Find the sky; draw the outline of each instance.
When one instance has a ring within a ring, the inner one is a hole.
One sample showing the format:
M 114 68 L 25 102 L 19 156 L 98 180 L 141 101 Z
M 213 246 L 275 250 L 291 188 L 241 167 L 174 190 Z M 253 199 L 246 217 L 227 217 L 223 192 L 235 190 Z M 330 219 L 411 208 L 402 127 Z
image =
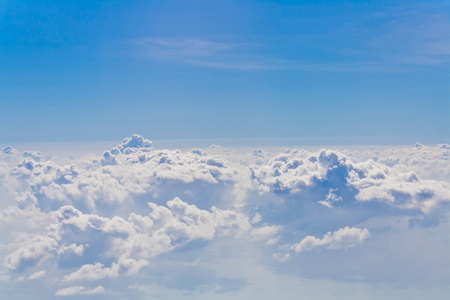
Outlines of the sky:
M 449 82 L 450 26 L 449 1 L 60 1 L 22 1 L 0 0 L 0 299 L 215 299 L 327 299 L 373 300 L 450 299 L 450 86 Z
M 314 138 L 317 144 L 346 144 L 411 144 L 415 142 L 437 144 L 449 140 L 449 71 L 450 35 L 448 1 L 93 1 L 16 1 L 2 0 L 0 4 L 0 144 L 93 141 L 117 141 L 136 132 L 154 140 L 287 139 Z

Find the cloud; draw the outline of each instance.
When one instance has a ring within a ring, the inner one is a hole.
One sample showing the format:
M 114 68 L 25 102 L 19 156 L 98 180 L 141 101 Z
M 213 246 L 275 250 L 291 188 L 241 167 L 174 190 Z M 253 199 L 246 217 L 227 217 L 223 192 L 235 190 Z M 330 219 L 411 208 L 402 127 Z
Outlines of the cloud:
M 238 45 L 226 43 L 222 43 L 199 39 L 163 39 L 147 39 L 139 42 L 144 43 L 149 47 L 151 54 L 172 57 L 197 57 L 210 56 L 222 51 L 229 50 L 236 47 Z
M 54 210 L 65 205 L 75 205 L 81 209 L 93 212 L 99 210 L 121 208 L 125 204 L 145 206 L 144 198 L 162 199 L 162 201 L 179 196 L 193 201 L 193 191 L 195 191 L 197 204 L 204 208 L 210 208 L 213 195 L 199 195 L 201 191 L 210 192 L 232 192 L 232 185 L 236 178 L 237 171 L 226 161 L 216 156 L 200 155 L 193 153 L 184 153 L 173 150 L 154 150 L 151 142 L 138 135 L 134 135 L 109 151 L 105 151 L 101 160 L 94 160 L 83 165 L 59 165 L 52 161 L 38 162 L 28 158 L 21 161 L 17 166 L 12 168 L 6 179 L 9 187 L 13 184 L 22 185 L 21 191 L 24 195 L 28 195 L 37 201 L 37 207 L 43 210 Z M 216 186 L 216 189 L 204 189 L 208 185 Z M 225 202 L 221 201 L 212 204 L 224 206 Z M 139 197 L 143 200 L 138 203 L 134 200 Z
M 25 158 L 29 157 L 35 161 L 40 161 L 41 159 L 42 154 L 38 151 L 24 151 L 22 155 Z
M 1 151 L 2 155 L 12 155 L 20 153 L 15 149 L 8 145 L 8 146 L 2 148 Z
M 152 146 L 152 142 L 148 140 L 143 138 L 142 136 L 135 134 L 130 137 L 125 138 L 116 148 L 121 152 L 127 154 L 135 152 L 139 150 L 142 151 L 146 151 L 151 150 Z M 114 154 L 118 153 L 114 147 L 112 150 Z
M 25 244 L 15 251 L 5 257 L 5 267 L 9 269 L 14 270 L 22 271 L 28 267 L 36 264 L 40 261 L 46 257 L 55 249 L 57 245 L 57 241 L 53 238 L 48 236 L 37 236 L 29 241 L 22 243 Z
M 105 291 L 104 287 L 100 286 L 100 285 L 92 289 L 87 288 L 83 286 L 76 286 L 64 288 L 57 290 L 55 293 L 56 296 L 62 296 L 83 295 L 87 295 L 100 294 L 105 292 Z
M 42 270 L 44 271 L 39 271 L 32 274 L 28 277 L 28 280 L 34 280 L 44 277 L 46 275 L 46 271 Z
M 148 38 L 138 40 L 133 43 L 140 49 L 142 56 L 148 59 L 155 59 L 183 63 L 210 68 L 238 70 L 245 71 L 280 69 L 291 68 L 292 62 L 285 60 L 274 58 L 247 54 L 246 49 L 250 47 L 254 48 L 255 44 L 241 43 L 220 42 L 196 38 Z
M 83 265 L 80 269 L 75 272 L 65 276 L 63 279 L 65 281 L 80 281 L 84 280 L 88 281 L 97 280 L 105 278 L 117 277 L 119 275 L 119 271 L 120 265 L 118 264 L 113 264 L 113 266 L 109 268 L 105 268 L 103 264 L 99 263 L 89 264 Z
M 423 282 L 444 281 L 450 278 L 443 267 L 448 265 L 445 257 L 431 256 L 422 264 L 424 253 L 445 253 L 449 211 L 449 146 L 445 144 L 434 146 L 389 147 L 309 151 L 304 149 L 226 149 L 219 146 L 189 151 L 156 149 L 150 141 L 138 135 L 133 135 L 100 155 L 61 160 L 45 154 L 24 154 L 9 148 L 1 154 L 0 189 L 2 200 L 0 208 L 0 274 L 14 284 L 41 284 L 55 295 L 86 294 L 96 289 L 87 285 L 92 282 L 117 292 L 133 283 L 144 284 L 148 282 L 169 289 L 184 289 L 194 293 L 207 290 L 219 293 L 247 289 L 255 278 L 243 257 L 244 253 L 250 253 L 259 264 L 257 268 L 267 268 L 288 276 L 349 281 L 350 275 L 362 282 L 387 282 L 413 285 Z M 382 271 L 397 260 L 403 269 L 389 274 Z M 408 252 L 416 271 L 402 259 L 401 251 Z M 423 247 L 413 247 L 411 243 L 415 240 L 427 242 Z M 367 255 L 379 263 L 363 260 Z
M 282 228 L 282 226 L 272 225 L 274 226 L 265 226 L 253 229 L 251 233 L 253 237 L 254 240 L 267 239 L 269 238 L 268 243 L 270 241 L 275 241 L 272 239 L 270 239 L 272 236 L 277 234 Z
M 440 144 L 433 147 L 417 143 L 412 147 L 388 147 L 384 149 L 380 149 L 369 151 L 347 151 L 348 155 L 362 162 L 370 159 L 374 161 L 392 168 L 399 172 L 405 173 L 412 172 L 416 173 L 419 178 L 443 181 L 450 181 L 450 164 L 448 163 L 449 151 L 449 144 Z
M 448 28 L 449 24 L 447 15 L 441 11 L 442 7 L 436 6 L 437 7 L 430 6 L 429 8 L 417 7 L 409 11 L 408 15 L 389 15 L 383 16 L 390 19 L 385 34 L 374 39 L 372 45 L 383 52 L 390 51 L 390 57 L 401 62 L 422 65 L 435 65 L 448 63 L 448 56 L 450 53 L 450 35 L 444 28 Z
M 447 15 L 441 12 L 447 8 L 433 4 L 425 6 L 414 4 L 409 4 L 405 6 L 397 5 L 381 10 L 370 11 L 362 14 L 357 18 L 343 23 L 332 31 L 319 35 L 308 35 L 307 31 L 302 33 L 302 37 L 286 37 L 290 42 L 291 51 L 300 53 L 306 49 L 313 50 L 304 52 L 302 56 L 295 58 L 284 56 L 275 56 L 271 53 L 263 52 L 268 45 L 209 40 L 198 38 L 143 38 L 133 42 L 140 56 L 149 59 L 188 64 L 210 68 L 240 70 L 244 71 L 275 70 L 342 72 L 403 72 L 426 66 L 444 66 L 449 63 L 448 56 L 450 49 L 450 37 L 447 30 L 449 24 Z M 329 55 L 330 40 L 340 41 L 331 45 L 339 55 L 332 58 L 335 62 L 326 64 L 318 62 L 316 56 L 310 53 L 320 51 L 325 55 Z M 375 20 L 378 25 L 376 29 L 363 25 L 366 19 Z M 342 18 L 338 15 L 330 17 L 335 23 Z M 341 42 L 347 39 L 344 47 Z
M 351 228 L 347 226 L 338 230 L 334 232 L 329 232 L 324 235 L 322 239 L 312 236 L 308 236 L 298 243 L 291 246 L 291 249 L 298 253 L 305 251 L 310 251 L 316 248 L 321 247 L 325 247 L 328 249 L 347 249 L 356 246 L 361 243 L 370 236 L 369 232 L 366 228 L 362 229 L 357 228 L 353 227 Z
M 134 274 L 149 263 L 148 260 L 163 253 L 169 252 L 179 247 L 197 240 L 210 241 L 217 237 L 244 234 L 250 230 L 250 225 L 247 217 L 240 213 L 229 210 L 222 210 L 212 207 L 211 212 L 199 209 L 194 205 L 189 205 L 178 198 L 167 202 L 167 207 L 159 206 L 153 203 L 148 203 L 152 211 L 149 215 L 145 216 L 132 213 L 127 220 L 117 216 L 111 218 L 107 218 L 92 214 L 85 214 L 71 206 L 65 206 L 52 213 L 54 223 L 48 226 L 46 235 L 41 235 L 23 243 L 19 248 L 5 257 L 5 265 L 8 269 L 22 271 L 45 260 L 55 261 L 62 265 L 78 256 L 82 258 L 79 263 L 92 262 L 83 265 L 76 271 L 64 276 L 63 281 L 89 281 Z M 103 262 L 95 261 L 103 256 L 105 261 L 113 261 L 107 268 Z
M 446 218 L 445 214 L 440 214 L 443 206 L 447 207 L 450 200 L 450 186 L 448 182 L 437 180 L 422 180 L 413 172 L 391 167 L 373 160 L 354 162 L 348 157 L 336 151 L 322 150 L 317 153 L 309 153 L 305 151 L 294 151 L 280 154 L 269 160 L 267 164 L 259 166 L 255 165 L 250 167 L 251 177 L 258 189 L 265 193 L 269 192 L 290 198 L 287 203 L 293 205 L 314 201 L 329 208 L 335 207 L 360 207 L 365 204 L 372 203 L 387 211 L 389 206 L 398 210 L 409 210 L 414 214 L 420 214 L 422 218 L 435 218 L 438 223 L 440 218 Z

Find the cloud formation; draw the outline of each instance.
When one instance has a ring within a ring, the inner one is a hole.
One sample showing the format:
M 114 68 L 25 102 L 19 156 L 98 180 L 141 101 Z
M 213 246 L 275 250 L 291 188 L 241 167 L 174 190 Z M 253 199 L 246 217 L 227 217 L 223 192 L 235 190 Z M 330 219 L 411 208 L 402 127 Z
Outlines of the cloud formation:
M 245 288 L 252 279 L 233 274 L 222 274 L 218 266 L 220 260 L 226 265 L 237 259 L 236 250 L 250 251 L 263 262 L 286 273 L 301 277 L 316 276 L 346 281 L 349 269 L 356 270 L 361 261 L 351 260 L 376 251 L 383 253 L 378 265 L 364 262 L 367 270 L 356 272 L 361 281 L 382 281 L 396 276 L 380 273 L 380 269 L 401 258 L 393 249 L 380 248 L 380 243 L 390 243 L 403 250 L 407 243 L 402 237 L 443 231 L 448 225 L 450 190 L 448 178 L 450 146 L 443 144 L 434 147 L 419 144 L 409 147 L 358 151 L 350 149 L 313 151 L 289 149 L 249 149 L 245 154 L 217 146 L 189 151 L 155 149 L 150 141 L 134 134 L 98 157 L 90 156 L 70 160 L 60 159 L 34 151 L 20 152 L 11 147 L 2 148 L 0 159 L 0 175 L 1 277 L 4 282 L 25 283 L 40 282 L 52 288 L 54 296 L 101 294 L 117 288 L 107 283 L 127 280 L 125 288 L 145 284 L 139 278 L 153 278 L 154 284 L 179 289 L 198 290 L 204 282 L 212 290 L 234 291 Z M 434 257 L 431 262 L 423 267 L 411 284 L 432 276 Z M 436 251 L 445 251 L 445 245 L 432 238 L 426 243 Z M 175 283 L 187 279 L 193 271 L 198 281 L 191 287 Z M 332 273 L 320 266 L 320 260 L 334 265 Z M 440 278 L 450 279 L 450 275 L 439 269 Z M 175 279 L 169 270 L 181 274 Z M 424 254 L 417 252 L 412 257 L 419 258 Z M 448 264 L 444 257 L 441 266 Z M 242 262 L 232 265 L 237 269 Z
M 322 239 L 312 236 L 308 236 L 300 242 L 296 244 L 292 245 L 291 249 L 298 253 L 305 251 L 310 251 L 318 247 L 325 247 L 328 249 L 347 249 L 355 246 L 361 243 L 370 236 L 369 232 L 366 228 L 362 229 L 357 228 L 353 227 L 351 228 L 347 226 L 338 230 L 334 232 L 328 232 Z
M 447 207 L 450 201 L 450 186 L 448 182 L 437 180 L 421 180 L 415 172 L 396 169 L 371 159 L 361 162 L 354 162 L 348 157 L 336 151 L 328 150 L 322 150 L 317 153 L 309 153 L 305 151 L 290 151 L 278 155 L 271 159 L 264 165 L 250 167 L 252 180 L 262 192 L 269 192 L 279 195 L 286 195 L 294 201 L 314 201 L 329 208 L 335 206 L 339 207 L 358 206 L 373 204 L 384 210 L 394 209 L 419 214 L 421 219 L 433 218 L 435 222 L 439 222 L 439 218 L 445 218 L 447 213 L 441 214 L 443 206 Z
M 91 289 L 81 286 L 76 286 L 65 288 L 60 289 L 55 292 L 56 297 L 57 296 L 62 296 L 83 295 L 87 295 L 100 294 L 105 292 L 105 289 L 101 286 L 100 285 L 96 287 L 92 289 Z

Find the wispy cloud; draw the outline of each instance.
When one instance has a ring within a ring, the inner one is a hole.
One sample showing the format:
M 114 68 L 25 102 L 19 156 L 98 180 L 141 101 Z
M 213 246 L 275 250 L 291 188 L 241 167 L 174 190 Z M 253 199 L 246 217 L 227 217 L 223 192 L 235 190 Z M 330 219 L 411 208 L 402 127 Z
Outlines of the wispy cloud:
M 262 40 L 256 36 L 252 38 L 238 35 L 228 40 L 212 39 L 201 37 L 183 37 L 179 38 L 161 37 L 144 38 L 133 41 L 133 46 L 139 57 L 147 59 L 186 64 L 210 68 L 248 71 L 269 70 L 316 71 L 333 72 L 386 72 L 407 71 L 413 68 L 444 65 L 449 64 L 450 47 L 449 17 L 437 7 L 421 7 L 417 6 L 392 6 L 379 11 L 366 12 L 354 19 L 343 19 L 340 15 L 324 17 L 319 23 L 330 23 L 330 18 L 336 22 L 336 27 L 325 31 L 303 31 L 298 29 L 299 34 L 279 38 L 267 36 Z
M 218 53 L 233 49 L 239 46 L 238 44 L 224 43 L 211 41 L 200 39 L 173 39 L 153 38 L 145 39 L 137 42 L 148 50 L 148 54 L 154 56 L 172 58 L 201 57 L 206 57 L 219 54 Z
M 401 65 L 436 65 L 449 63 L 450 49 L 450 25 L 448 14 L 441 11 L 439 11 L 439 7 L 430 8 L 416 7 L 410 8 L 399 6 L 401 7 L 394 7 L 383 13 L 374 13 L 373 15 L 379 23 L 383 24 L 383 29 L 375 35 L 373 33 L 368 41 L 368 46 L 378 53 L 381 60 L 390 63 L 395 63 Z
M 276 59 L 249 54 L 249 49 L 258 45 L 253 44 L 220 42 L 196 38 L 148 38 L 135 41 L 135 44 L 139 47 L 141 55 L 145 58 L 183 63 L 211 68 L 243 70 L 247 71 L 274 69 L 284 69 L 288 65 L 282 60 Z
M 180 63 L 209 68 L 247 71 L 276 70 L 341 72 L 395 72 L 404 71 L 416 66 L 444 64 L 448 61 L 448 53 L 450 53 L 450 40 L 443 37 L 433 38 L 423 35 L 412 38 L 405 34 L 397 33 L 393 30 L 386 35 L 368 40 L 371 50 L 340 49 L 336 51 L 353 55 L 350 60 L 341 61 L 337 60 L 327 63 L 319 62 L 306 56 L 299 59 L 290 59 L 277 57 L 254 52 L 255 44 L 246 44 L 219 42 L 201 39 L 165 39 L 161 38 L 155 39 L 145 39 L 139 40 L 134 43 L 138 48 L 138 55 L 144 59 Z M 390 42 L 399 40 L 401 38 L 405 40 L 397 45 Z M 365 56 L 370 53 L 377 54 L 369 59 Z
M 249 53 L 259 45 L 252 44 L 219 42 L 201 39 L 188 38 L 184 39 L 179 38 L 177 39 L 149 38 L 135 41 L 135 45 L 139 47 L 139 55 L 146 59 L 181 63 L 210 68 L 247 71 L 270 70 L 292 70 L 315 71 L 341 72 L 366 71 L 380 71 L 380 66 L 372 62 L 362 63 L 342 64 L 336 63 L 328 64 L 307 62 L 273 57 Z

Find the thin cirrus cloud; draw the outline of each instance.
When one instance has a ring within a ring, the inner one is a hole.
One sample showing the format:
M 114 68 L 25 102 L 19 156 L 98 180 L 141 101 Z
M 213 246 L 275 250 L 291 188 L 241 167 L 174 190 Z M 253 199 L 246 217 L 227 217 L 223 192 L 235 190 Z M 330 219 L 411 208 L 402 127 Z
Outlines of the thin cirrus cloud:
M 266 56 L 248 50 L 260 47 L 262 45 L 257 45 L 233 43 L 224 43 L 201 39 L 191 39 L 187 38 L 171 39 L 145 39 L 137 41 L 133 44 L 138 45 L 140 53 L 139 56 L 152 60 L 160 60 L 166 62 L 174 62 L 181 63 L 203 67 L 230 70 L 252 71 L 265 70 L 284 70 L 325 71 L 338 72 L 343 71 L 380 70 L 380 67 L 371 62 L 367 62 L 360 64 L 323 64 L 307 62 L 307 61 L 302 62 L 295 60 Z
M 413 66 L 440 65 L 448 62 L 447 58 L 449 50 L 449 37 L 441 34 L 430 40 L 422 41 L 426 37 L 414 31 L 410 34 L 404 34 L 400 27 L 382 37 L 374 37 L 366 42 L 372 47 L 370 51 L 342 48 L 340 51 L 343 58 L 332 63 L 324 64 L 316 61 L 314 57 L 303 56 L 295 58 L 287 58 L 281 53 L 277 56 L 269 56 L 257 50 L 263 45 L 218 42 L 209 40 L 184 38 L 174 39 L 144 39 L 134 42 L 138 49 L 138 56 L 151 60 L 158 60 L 166 62 L 174 62 L 209 68 L 247 71 L 272 70 L 343 72 L 402 72 Z M 354 57 L 350 62 L 344 58 L 348 53 Z M 401 45 L 395 45 L 399 42 L 388 42 L 391 41 L 405 40 Z M 392 45 L 387 48 L 380 45 Z M 405 44 L 410 46 L 403 50 Z
M 369 43 L 387 62 L 401 64 L 424 65 L 444 65 L 449 62 L 448 58 L 450 53 L 450 35 L 447 29 L 449 26 L 448 16 L 440 11 L 425 11 L 418 8 L 399 12 L 392 11 L 381 14 L 375 14 L 378 18 L 386 19 L 385 32 L 381 35 L 375 35 Z
M 446 6 L 432 5 L 425 7 L 416 4 L 411 6 L 394 5 L 388 8 L 365 11 L 351 19 L 341 13 L 331 16 L 320 16 L 314 23 L 308 24 L 291 16 L 286 20 L 292 27 L 292 32 L 282 38 L 268 35 L 262 40 L 256 35 L 248 37 L 237 34 L 230 35 L 237 41 L 245 40 L 247 42 L 232 42 L 206 38 L 201 36 L 173 38 L 169 37 L 143 38 L 132 43 L 140 56 L 148 59 L 170 61 L 212 68 L 252 71 L 261 70 L 322 71 L 335 72 L 356 72 L 360 71 L 379 72 L 388 71 L 397 72 L 421 67 L 447 65 L 450 51 L 450 36 L 447 29 L 449 24 L 447 15 L 442 11 Z M 328 23 L 336 23 L 334 27 L 318 32 L 314 29 Z M 371 22 L 377 26 L 368 26 Z M 276 45 L 283 45 L 282 49 Z
M 176 39 L 164 38 L 150 38 L 136 41 L 134 43 L 140 50 L 141 56 L 150 59 L 156 60 L 171 61 L 212 68 L 241 70 L 246 71 L 277 69 L 283 69 L 288 68 L 289 62 L 284 60 L 256 55 L 249 53 L 251 48 L 252 49 L 259 45 L 244 43 L 232 43 L 220 42 L 196 38 L 180 38 Z

